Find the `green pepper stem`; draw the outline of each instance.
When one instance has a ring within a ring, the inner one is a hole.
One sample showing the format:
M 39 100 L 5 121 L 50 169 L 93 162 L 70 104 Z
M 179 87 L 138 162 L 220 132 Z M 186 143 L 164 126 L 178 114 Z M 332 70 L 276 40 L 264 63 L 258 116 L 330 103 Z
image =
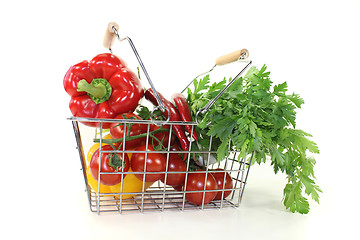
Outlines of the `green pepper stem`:
M 95 97 L 101 98 L 105 96 L 107 91 L 105 86 L 101 83 L 94 85 L 89 84 L 85 79 L 83 79 L 79 81 L 77 85 L 77 91 L 84 91 L 90 94 Z

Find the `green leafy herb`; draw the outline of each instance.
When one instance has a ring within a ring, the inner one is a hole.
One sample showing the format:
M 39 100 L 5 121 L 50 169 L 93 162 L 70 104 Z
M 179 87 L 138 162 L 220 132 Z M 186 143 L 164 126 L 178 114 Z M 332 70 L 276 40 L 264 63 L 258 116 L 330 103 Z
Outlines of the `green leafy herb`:
M 143 119 L 150 119 L 151 113 L 151 111 L 145 106 L 141 105 L 140 104 L 136 110 L 137 115 Z
M 139 105 L 137 109 L 136 110 L 137 115 L 142 119 L 143 119 L 147 120 L 151 118 L 151 112 L 147 107 L 143 105 Z M 162 120 L 166 120 L 166 119 L 162 113 L 160 109 L 156 109 L 158 110 L 153 111 L 153 119 Z
M 209 138 L 213 137 L 212 148 L 217 151 L 217 158 L 219 162 L 229 154 L 229 149 L 236 149 L 241 152 L 240 157 L 244 157 L 248 153 L 254 153 L 253 159 L 260 164 L 270 160 L 275 173 L 282 172 L 286 173 L 288 182 L 285 187 L 283 202 L 286 208 L 293 212 L 309 213 L 309 203 L 306 196 L 311 197 L 314 201 L 319 202 L 319 194 L 321 190 L 315 183 L 315 178 L 313 169 L 316 162 L 310 154 L 318 154 L 319 150 L 316 144 L 310 139 L 311 135 L 296 128 L 296 110 L 300 108 L 304 101 L 298 94 L 288 94 L 288 87 L 286 82 L 276 85 L 270 80 L 270 72 L 266 71 L 267 67 L 264 65 L 260 70 L 255 67 L 251 67 L 245 76 L 236 80 L 204 115 L 198 117 L 200 124 L 196 127 L 201 136 L 199 143 L 205 147 L 209 146 Z M 188 89 L 188 100 L 193 116 L 219 93 L 232 79 L 210 84 L 210 79 L 208 75 L 203 78 L 194 81 L 194 90 Z

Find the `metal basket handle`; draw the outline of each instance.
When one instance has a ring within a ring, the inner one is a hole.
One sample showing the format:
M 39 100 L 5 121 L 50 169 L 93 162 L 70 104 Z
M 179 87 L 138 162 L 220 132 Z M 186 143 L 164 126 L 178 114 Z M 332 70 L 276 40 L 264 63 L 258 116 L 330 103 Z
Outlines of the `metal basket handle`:
M 225 86 L 223 90 L 221 90 L 215 98 L 210 101 L 202 108 L 196 113 L 195 120 L 198 124 L 198 115 L 206 113 L 211 107 L 230 86 L 239 78 L 252 63 L 252 61 L 251 60 L 243 61 L 248 58 L 249 54 L 248 50 L 246 49 L 242 49 L 222 56 L 217 58 L 215 62 L 215 64 L 210 70 L 195 77 L 186 87 L 182 92 L 183 93 L 193 82 L 197 78 L 210 72 L 217 66 L 225 65 L 233 62 L 238 61 L 247 62 L 246 66 L 229 82 L 227 86 Z
M 210 108 L 224 92 L 231 86 L 233 82 L 237 80 L 244 72 L 252 63 L 252 62 L 253 61 L 249 60 L 246 66 L 230 81 L 227 86 L 225 86 L 223 90 L 221 90 L 215 98 L 210 101 L 202 108 L 198 111 L 197 116 L 199 113 L 203 114 L 210 109 Z
M 151 87 L 158 103 L 158 107 L 154 108 L 151 114 L 157 109 L 159 109 L 163 112 L 168 111 L 168 118 L 166 122 L 169 121 L 170 117 L 170 111 L 165 107 L 160 98 L 157 91 L 156 90 L 144 65 L 131 39 L 127 36 L 123 38 L 120 38 L 118 30 L 119 28 L 118 24 L 114 22 L 110 22 L 107 27 L 105 33 L 103 44 L 104 47 L 109 49 L 109 50 L 112 54 L 112 50 L 111 48 L 115 38 L 116 36 L 119 41 L 127 40 L 129 43 L 140 65 Z

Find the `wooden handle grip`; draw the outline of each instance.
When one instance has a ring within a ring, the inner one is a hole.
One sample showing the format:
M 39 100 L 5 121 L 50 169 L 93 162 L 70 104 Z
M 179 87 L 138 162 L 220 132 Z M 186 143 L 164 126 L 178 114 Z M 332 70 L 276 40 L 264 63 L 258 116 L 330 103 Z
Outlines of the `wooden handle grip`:
M 118 31 L 119 27 L 117 23 L 113 22 L 110 22 L 107 27 L 105 33 L 103 42 L 103 46 L 106 48 L 111 49 L 111 47 L 113 43 L 115 37 L 115 33 L 113 27 Z
M 249 55 L 249 53 L 247 49 L 243 49 L 227 54 L 216 59 L 216 65 L 223 65 L 236 61 L 241 57 L 242 59 L 246 59 Z

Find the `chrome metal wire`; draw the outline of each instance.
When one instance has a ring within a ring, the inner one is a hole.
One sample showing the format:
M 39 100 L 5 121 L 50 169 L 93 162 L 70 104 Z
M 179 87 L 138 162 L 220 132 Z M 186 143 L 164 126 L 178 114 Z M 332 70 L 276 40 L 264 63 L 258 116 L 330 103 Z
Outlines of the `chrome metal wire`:
M 227 207 L 237 207 L 240 205 L 252 160 L 251 154 L 244 158 L 238 159 L 240 152 L 234 150 L 230 151 L 230 155 L 220 162 L 212 163 L 208 160 L 203 171 L 207 178 L 211 171 L 220 167 L 224 169 L 222 172 L 229 173 L 233 182 L 233 187 L 228 189 L 208 190 L 206 189 L 194 191 L 189 191 L 185 188 L 179 191 L 170 186 L 166 185 L 167 174 L 169 174 L 168 169 L 162 172 L 132 172 L 132 174 L 142 174 L 145 181 L 145 174 L 165 174 L 165 182 L 156 181 L 152 186 L 146 189 L 144 180 L 142 184 L 142 189 L 137 192 L 123 192 L 123 181 L 120 186 L 119 192 L 105 193 L 100 193 L 100 182 L 98 185 L 98 191 L 95 191 L 90 185 L 87 178 L 86 170 L 88 166 L 85 156 L 85 148 L 82 138 L 86 131 L 95 131 L 95 138 L 98 138 L 100 144 L 104 144 L 102 140 L 105 134 L 105 129 L 102 128 L 104 122 L 109 122 L 110 119 L 96 119 L 100 124 L 100 128 L 94 130 L 92 127 L 86 127 L 83 123 L 96 121 L 93 119 L 79 118 L 71 117 L 75 136 L 80 157 L 90 209 L 98 214 L 105 213 L 114 213 L 116 212 L 121 214 L 129 212 L 168 211 L 178 210 L 179 211 L 199 209 L 221 209 Z M 187 177 L 190 172 L 190 154 L 202 153 L 208 156 L 217 152 L 211 149 L 212 138 L 210 141 L 210 148 L 199 151 L 170 151 L 170 145 L 166 146 L 166 150 L 155 151 L 166 155 L 167 162 L 169 162 L 169 153 L 187 153 L 188 157 L 186 161 L 187 169 L 177 173 L 185 173 L 185 182 L 187 181 Z M 146 144 L 150 144 L 149 136 L 151 121 L 147 120 L 120 119 L 116 121 L 119 124 L 123 124 L 125 129 L 131 124 L 146 124 L 148 127 Z M 208 204 L 204 204 L 205 192 L 220 192 L 231 191 L 232 193 L 227 197 L 220 200 L 214 200 Z M 202 193 L 202 205 L 196 205 L 187 201 L 186 196 L 187 193 L 197 193 Z M 137 152 L 147 154 L 147 151 L 126 150 L 124 145 L 123 148 L 112 151 L 105 151 L 100 150 L 100 154 L 111 152 L 122 154 L 132 154 Z M 99 171 L 98 180 L 102 175 L 115 174 L 119 174 L 124 180 L 126 172 L 116 172 L 112 173 Z M 170 131 L 175 124 L 180 124 L 184 125 L 188 124 L 192 125 L 194 130 L 195 123 L 175 122 L 169 121 Z M 128 195 L 135 195 L 130 198 L 124 196 Z M 172 137 L 170 133 L 169 139 Z M 111 122 L 115 121 L 112 118 Z
M 127 40 L 135 55 L 151 87 L 153 91 L 159 105 L 159 109 L 163 112 L 167 110 L 170 117 L 170 111 L 168 110 L 167 109 L 162 102 L 148 73 L 142 60 L 133 42 L 130 37 L 127 36 L 123 38 L 121 38 L 115 26 L 112 27 L 114 33 L 119 41 Z M 110 48 L 110 52 L 112 52 Z

